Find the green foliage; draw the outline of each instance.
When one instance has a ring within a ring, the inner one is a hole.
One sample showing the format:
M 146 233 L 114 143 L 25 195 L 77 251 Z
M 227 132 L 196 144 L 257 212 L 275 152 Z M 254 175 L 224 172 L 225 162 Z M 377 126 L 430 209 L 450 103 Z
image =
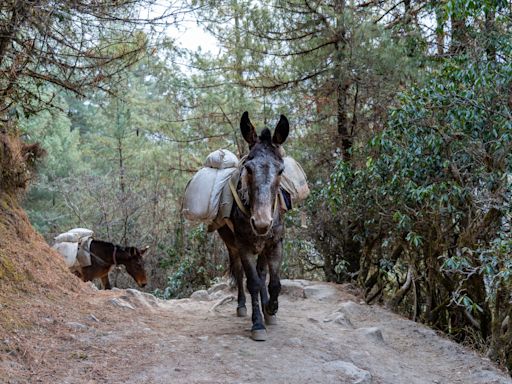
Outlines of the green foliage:
M 193 160 L 184 159 L 184 152 L 174 139 L 181 139 L 187 133 L 176 132 L 170 138 L 160 129 L 160 137 L 155 134 L 164 121 L 179 120 L 181 109 L 168 109 L 169 97 L 162 92 L 163 88 L 180 81 L 180 74 L 157 60 L 149 65 L 145 62 L 126 75 L 129 81 L 116 85 L 125 98 L 108 97 L 102 93 L 97 93 L 87 100 L 77 100 L 68 95 L 59 97 L 60 108 L 41 112 L 21 120 L 22 128 L 27 141 L 40 140 L 48 153 L 46 161 L 41 168 L 37 182 L 28 193 L 25 204 L 31 220 L 44 236 L 50 239 L 56 234 L 78 226 L 88 227 L 94 230 L 97 238 L 125 245 L 145 246 L 150 245 L 152 250 L 148 268 L 159 263 L 162 256 L 157 250 L 168 248 L 175 239 L 167 233 L 173 233 L 175 228 L 174 218 L 179 218 L 180 197 L 188 178 L 188 173 L 176 172 L 173 168 L 180 169 L 179 164 L 185 169 L 195 167 Z M 158 285 L 162 279 L 157 272 L 152 275 L 152 284 Z
M 328 183 L 316 196 L 315 201 L 334 213 L 333 221 L 357 228 L 352 239 L 360 245 L 358 280 L 366 289 L 367 300 L 371 300 L 383 294 L 391 298 L 390 302 L 402 302 L 404 310 L 412 316 L 417 317 L 464 340 L 466 327 L 476 327 L 483 339 L 489 338 L 490 345 L 499 345 L 502 361 L 509 361 L 511 350 L 502 343 L 510 337 L 498 327 L 511 309 L 499 293 L 510 288 L 512 284 L 505 267 L 510 265 L 511 190 L 512 156 L 512 125 L 510 117 L 509 91 L 512 68 L 509 63 L 511 53 L 508 34 L 498 41 L 500 56 L 506 60 L 493 60 L 483 46 L 444 61 L 423 83 L 401 94 L 399 107 L 390 110 L 386 129 L 369 140 L 368 145 L 355 148 L 353 163 L 339 162 Z M 410 298 L 396 297 L 405 278 L 404 266 L 412 266 L 416 288 L 410 291 Z M 335 267 L 341 271 L 345 265 L 338 263 Z
M 508 3 L 506 0 L 449 0 L 444 2 L 444 4 L 441 8 L 444 12 L 445 20 L 454 15 L 460 17 L 475 16 L 473 17 L 481 16 L 482 13 L 493 12 L 507 7 Z
M 27 195 L 25 206 L 33 224 L 41 233 L 51 232 L 58 222 L 70 224 L 70 215 L 61 215 L 66 206 L 61 200 L 57 198 L 59 185 L 62 179 L 69 178 L 85 169 L 79 148 L 80 144 L 79 130 L 73 130 L 71 122 L 67 116 L 57 109 L 43 111 L 29 118 L 20 118 L 20 129 L 26 140 L 30 142 L 38 141 L 45 150 L 47 154 L 39 168 L 39 176 Z M 66 110 L 66 102 L 60 98 L 60 107 Z
M 120 80 L 123 70 L 135 63 L 144 56 L 148 43 L 147 28 L 142 28 L 152 20 L 143 21 L 138 14 L 140 9 L 152 5 L 152 1 L 139 0 L 135 1 L 97 1 L 93 4 L 62 0 L 58 2 L 44 0 L 37 3 L 25 0 L 2 2 L 0 17 L 0 28 L 3 32 L 0 53 L 0 114 L 4 120 L 13 108 L 21 109 L 28 114 L 37 113 L 42 109 L 55 107 L 53 98 L 45 92 L 48 85 L 83 96 L 85 91 L 99 88 L 106 89 L 112 84 Z
M 307 239 L 310 229 L 305 217 L 304 207 L 299 207 L 285 213 L 285 220 L 286 234 L 283 241 L 283 256 L 281 270 L 281 277 L 291 279 L 298 278 L 314 280 L 324 280 L 323 266 L 324 267 L 322 255 L 320 254 L 313 241 Z
M 27 196 L 25 206 L 33 223 L 48 239 L 72 227 L 83 226 L 94 230 L 97 238 L 125 245 L 150 246 L 151 251 L 147 267 L 150 274 L 150 289 L 162 289 L 172 285 L 172 297 L 182 297 L 201 287 L 206 287 L 225 267 L 225 251 L 212 236 L 206 242 L 203 228 L 200 232 L 185 227 L 181 215 L 181 200 L 185 186 L 192 173 L 201 166 L 207 154 L 216 148 L 233 146 L 231 128 L 227 122 L 212 115 L 212 111 L 221 111 L 227 100 L 216 98 L 215 104 L 206 98 L 199 109 L 191 112 L 188 106 L 195 103 L 198 95 L 186 88 L 196 80 L 188 81 L 178 69 L 162 61 L 149 58 L 125 75 L 127 80 L 116 85 L 121 97 L 112 97 L 98 92 L 85 101 L 68 97 L 67 102 L 62 101 L 61 109 L 38 113 L 23 121 L 25 136 L 30 140 L 41 139 L 49 154 L 46 163 L 40 170 L 39 178 Z
M 165 268 L 167 272 L 167 279 L 164 288 L 160 288 L 155 291 L 155 294 L 166 299 L 187 297 L 196 290 L 209 288 L 216 279 L 224 273 L 228 266 L 227 253 L 224 249 L 222 244 L 215 234 L 208 235 L 204 224 L 194 228 L 190 228 L 186 231 L 186 235 L 183 246 L 179 248 L 179 241 L 174 248 L 168 249 L 167 256 L 161 263 L 160 266 Z

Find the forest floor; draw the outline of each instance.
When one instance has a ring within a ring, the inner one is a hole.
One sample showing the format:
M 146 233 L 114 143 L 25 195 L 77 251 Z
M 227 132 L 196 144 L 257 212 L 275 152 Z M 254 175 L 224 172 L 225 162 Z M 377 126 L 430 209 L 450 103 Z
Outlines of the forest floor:
M 81 292 L 69 293 L 69 300 L 80 300 L 80 304 L 70 312 L 64 304 L 49 306 L 49 302 L 43 301 L 40 307 L 32 303 L 30 310 L 32 322 L 30 327 L 16 329 L 11 336 L 0 340 L 0 383 L 68 383 L 72 384 L 119 383 L 269 383 L 420 384 L 477 384 L 512 383 L 511 378 L 476 353 L 437 334 L 432 330 L 390 312 L 381 307 L 362 304 L 351 287 L 300 280 L 284 280 L 277 325 L 268 327 L 268 339 L 264 343 L 250 340 L 250 317 L 240 318 L 235 315 L 235 293 L 223 282 L 207 291 L 196 292 L 188 299 L 164 301 L 133 289 L 102 291 L 87 286 L 88 295 Z M 8 350 L 16 339 L 18 347 Z

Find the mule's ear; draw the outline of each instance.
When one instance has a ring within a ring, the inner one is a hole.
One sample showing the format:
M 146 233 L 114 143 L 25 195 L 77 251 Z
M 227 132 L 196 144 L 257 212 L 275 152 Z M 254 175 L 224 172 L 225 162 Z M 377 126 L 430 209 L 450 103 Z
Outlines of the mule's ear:
M 257 139 L 257 135 L 254 127 L 250 121 L 249 116 L 247 111 L 245 111 L 241 117 L 240 126 L 241 131 L 244 138 L 250 146 L 252 146 L 256 143 Z
M 289 133 L 289 123 L 287 119 L 284 115 L 281 115 L 278 123 L 275 129 L 274 134 L 272 138 L 272 142 L 275 144 L 280 145 L 284 143 Z

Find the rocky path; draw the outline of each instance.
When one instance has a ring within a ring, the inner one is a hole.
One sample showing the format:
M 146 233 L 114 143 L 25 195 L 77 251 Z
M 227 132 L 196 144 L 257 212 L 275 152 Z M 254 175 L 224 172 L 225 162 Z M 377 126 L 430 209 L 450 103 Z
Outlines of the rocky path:
M 72 384 L 161 383 L 259 383 L 428 384 L 498 384 L 512 383 L 511 379 L 477 354 L 438 335 L 430 329 L 402 318 L 376 306 L 366 306 L 341 286 L 303 281 L 283 281 L 283 294 L 280 299 L 279 324 L 268 328 L 268 341 L 256 342 L 250 339 L 250 318 L 236 318 L 235 313 L 236 299 L 226 284 L 219 284 L 208 291 L 197 291 L 190 299 L 163 301 L 134 290 L 115 290 L 111 292 L 97 292 L 72 321 L 57 314 L 41 321 L 41 337 L 35 341 L 38 346 L 30 368 L 10 367 L 11 372 L 17 368 L 21 373 L 19 378 L 8 378 L 6 383 L 68 383 Z

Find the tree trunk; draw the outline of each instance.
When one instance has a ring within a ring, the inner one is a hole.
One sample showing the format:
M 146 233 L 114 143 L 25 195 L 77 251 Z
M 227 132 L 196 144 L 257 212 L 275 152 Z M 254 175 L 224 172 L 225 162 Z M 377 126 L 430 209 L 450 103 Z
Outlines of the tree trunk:
M 451 20 L 451 37 L 450 54 L 455 55 L 463 53 L 467 47 L 467 33 L 466 18 L 461 16 L 456 15 L 452 15 Z
M 487 60 L 491 62 L 495 62 L 497 53 L 496 51 L 496 47 L 493 40 L 493 36 L 496 16 L 495 11 L 491 9 L 485 12 L 485 28 L 486 48 Z
M 347 115 L 347 94 L 350 86 L 350 82 L 344 71 L 343 60 L 345 56 L 346 40 L 346 32 L 344 19 L 345 13 L 345 0 L 337 0 L 335 6 L 337 17 L 337 26 L 338 40 L 335 46 L 336 74 L 337 104 L 337 129 L 341 139 L 341 145 L 342 157 L 344 161 L 350 161 L 350 150 L 352 146 L 352 139 L 349 133 L 348 128 L 349 121 Z
M 444 55 L 445 33 L 444 29 L 445 25 L 442 15 L 442 13 L 439 7 L 437 7 L 436 10 L 436 17 L 437 27 L 435 32 L 436 34 L 436 38 L 437 54 L 440 56 Z
M 351 156 L 350 151 L 352 144 L 352 140 L 349 134 L 348 128 L 347 109 L 347 94 L 349 87 L 348 82 L 344 81 L 339 77 L 337 86 L 338 90 L 337 95 L 337 126 L 338 132 L 341 138 L 341 143 L 342 157 L 344 161 L 350 161 Z

